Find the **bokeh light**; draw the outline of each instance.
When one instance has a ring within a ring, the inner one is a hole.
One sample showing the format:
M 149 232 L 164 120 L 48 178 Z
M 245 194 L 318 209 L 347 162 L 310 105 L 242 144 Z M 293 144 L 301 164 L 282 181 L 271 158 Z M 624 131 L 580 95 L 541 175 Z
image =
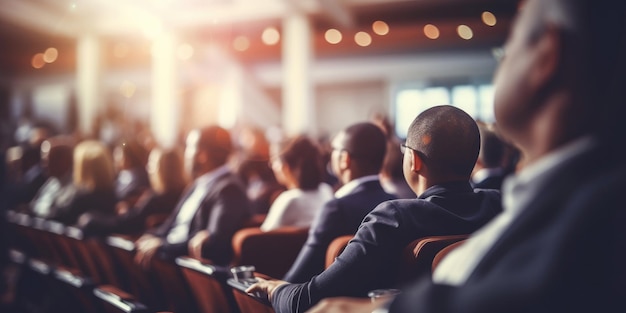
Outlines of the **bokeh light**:
M 372 39 L 370 35 L 368 33 L 364 32 L 361 31 L 361 32 L 356 33 L 354 38 L 356 43 L 360 46 L 364 47 L 368 46 L 372 43 Z
M 457 32 L 458 34 L 462 39 L 469 40 L 473 38 L 473 32 L 471 28 L 469 26 L 465 25 L 459 25 L 457 28 Z
M 238 51 L 242 51 L 241 52 L 245 51 L 250 47 L 250 43 L 249 39 L 245 36 L 238 36 L 234 39 L 233 44 L 233 48 Z
M 56 61 L 58 56 L 58 51 L 56 48 L 52 47 L 51 47 L 47 49 L 46 49 L 43 55 L 43 60 L 47 63 L 52 63 Z
M 275 45 L 279 42 L 280 38 L 280 34 L 276 28 L 272 27 L 268 27 L 263 31 L 262 36 L 262 40 L 264 44 L 269 45 Z
M 336 29 L 328 29 L 325 33 L 325 40 L 331 44 L 336 44 L 342 41 L 342 35 L 340 31 Z
M 494 14 L 488 11 L 486 11 L 482 13 L 481 17 L 484 24 L 488 26 L 495 26 L 497 22 L 497 20 Z
M 372 30 L 378 35 L 387 35 L 389 32 L 389 28 L 388 24 L 383 21 L 378 20 L 380 21 L 375 21 L 372 25 Z
M 424 26 L 424 33 L 426 37 L 433 40 L 438 39 L 440 35 L 440 31 L 439 30 L 436 26 L 431 24 L 428 24 Z
M 31 66 L 32 64 L 33 68 L 38 69 L 42 68 L 45 64 L 44 55 L 43 53 L 38 53 L 34 55 L 31 61 Z

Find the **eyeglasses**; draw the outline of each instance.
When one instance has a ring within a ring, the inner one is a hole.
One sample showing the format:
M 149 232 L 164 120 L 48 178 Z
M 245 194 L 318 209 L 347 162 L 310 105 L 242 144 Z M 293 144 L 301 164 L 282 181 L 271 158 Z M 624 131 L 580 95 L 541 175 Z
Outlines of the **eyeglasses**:
M 410 147 L 405 144 L 401 144 L 400 146 L 400 150 L 402 154 L 405 154 L 406 149 L 409 149 L 414 151 L 415 152 L 419 152 L 415 149 Z

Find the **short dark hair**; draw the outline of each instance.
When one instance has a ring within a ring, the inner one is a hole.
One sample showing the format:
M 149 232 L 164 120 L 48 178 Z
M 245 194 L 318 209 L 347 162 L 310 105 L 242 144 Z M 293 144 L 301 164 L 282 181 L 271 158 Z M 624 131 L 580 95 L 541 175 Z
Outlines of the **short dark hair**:
M 321 152 L 319 146 L 312 140 L 305 136 L 297 136 L 291 140 L 284 142 L 279 146 L 280 152 L 278 156 L 282 162 L 289 167 L 297 181 L 299 188 L 303 190 L 312 190 L 317 189 L 323 178 L 322 169 Z
M 503 162 L 505 154 L 506 148 L 506 144 L 495 131 L 489 128 L 489 126 L 483 123 L 478 124 L 480 135 L 481 143 L 480 147 L 479 158 L 486 168 L 494 168 L 503 166 Z
M 415 118 L 408 130 L 406 145 L 418 152 L 432 175 L 445 177 L 454 176 L 469 178 L 477 159 L 480 147 L 480 136 L 477 124 L 473 118 L 463 111 L 450 105 L 434 106 L 424 111 Z
M 377 173 L 381 170 L 387 149 L 386 145 L 387 141 L 384 133 L 379 127 L 369 122 L 364 122 L 351 125 L 343 131 L 345 135 L 342 149 L 345 150 L 361 169 L 368 172 Z
M 224 128 L 217 126 L 209 126 L 200 129 L 199 132 L 200 133 L 197 145 L 198 150 L 207 152 L 211 161 L 214 165 L 219 166 L 226 164 L 233 150 L 233 146 L 230 133 Z

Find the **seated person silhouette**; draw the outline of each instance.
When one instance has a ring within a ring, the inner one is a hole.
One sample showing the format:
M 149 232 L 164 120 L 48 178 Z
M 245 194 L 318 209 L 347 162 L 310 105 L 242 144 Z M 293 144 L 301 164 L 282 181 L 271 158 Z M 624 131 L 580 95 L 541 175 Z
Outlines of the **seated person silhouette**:
M 343 186 L 335 192 L 335 198 L 326 203 L 316 217 L 311 228 L 306 242 L 284 280 L 289 282 L 298 283 L 307 281 L 324 270 L 326 251 L 331 241 L 340 236 L 355 234 L 364 217 L 381 202 L 397 198 L 385 192 L 381 184 L 379 175 L 386 152 L 386 140 L 382 131 L 375 125 L 371 123 L 359 123 L 351 126 L 338 133 L 332 141 L 331 168 Z
M 394 280 L 397 276 L 403 250 L 411 241 L 426 236 L 468 234 L 481 227 L 501 211 L 500 192 L 495 190 L 474 190 L 470 185 L 470 175 L 479 151 L 479 133 L 475 120 L 461 110 L 451 106 L 436 106 L 419 114 L 409 127 L 407 141 L 402 147 L 404 154 L 404 171 L 406 180 L 418 196 L 416 199 L 400 199 L 383 202 L 366 216 L 355 235 L 343 252 L 328 269 L 303 284 L 290 284 L 286 282 L 262 279 L 248 288 L 247 292 L 263 292 L 267 294 L 276 312 L 304 312 L 322 299 L 329 297 L 344 296 L 365 297 L 370 290 L 395 287 Z
M 48 217 L 67 225 L 77 225 L 82 228 L 85 226 L 79 219 L 83 216 L 91 216 L 91 219 L 104 218 L 108 218 L 114 215 L 114 207 L 116 202 L 114 191 L 114 170 L 113 163 L 110 151 L 104 144 L 99 141 L 93 140 L 86 140 L 81 142 L 74 148 L 73 163 L 73 183 L 76 189 L 71 198 L 65 205 L 57 207 L 50 213 Z M 82 229 L 88 232 L 97 231 L 92 229 Z
M 149 231 L 136 241 L 137 249 L 136 262 L 149 268 L 151 259 L 156 255 L 162 259 L 171 260 L 179 256 L 188 254 L 194 257 L 210 259 L 216 264 L 223 265 L 228 264 L 232 257 L 231 239 L 233 235 L 250 217 L 249 204 L 245 188 L 236 174 L 228 167 L 227 162 L 232 150 L 231 138 L 228 131 L 218 126 L 211 126 L 200 129 L 192 130 L 187 136 L 184 157 L 185 170 L 194 180 L 184 193 L 170 216 L 157 228 Z
M 48 218 L 54 214 L 58 207 L 66 206 L 73 196 L 75 190 L 72 178 L 73 153 L 74 145 L 73 140 L 65 136 L 55 136 L 44 141 L 41 146 L 41 160 L 42 166 L 48 177 L 49 177 L 37 193 L 29 205 L 29 213 L 35 216 L 43 218 Z
M 278 197 L 274 200 L 264 221 L 260 227 L 261 231 L 269 231 L 283 227 L 291 227 L 308 228 L 323 205 L 333 197 L 332 187 L 322 181 L 323 176 L 321 160 L 321 153 L 317 144 L 306 136 L 298 136 L 284 142 L 273 144 L 272 149 L 271 167 L 279 183 L 283 184 L 288 189 L 278 195 Z
M 528 0 L 516 18 L 506 45 L 506 52 L 495 77 L 495 116 L 504 137 L 521 150 L 524 167 L 506 179 L 502 187 L 503 213 L 474 234 L 442 260 L 430 279 L 420 279 L 390 302 L 383 304 L 354 299 L 329 299 L 310 312 L 435 312 L 439 313 L 482 312 L 625 312 L 626 278 L 626 213 L 624 202 L 626 181 L 625 116 L 626 52 L 626 2 L 607 0 Z

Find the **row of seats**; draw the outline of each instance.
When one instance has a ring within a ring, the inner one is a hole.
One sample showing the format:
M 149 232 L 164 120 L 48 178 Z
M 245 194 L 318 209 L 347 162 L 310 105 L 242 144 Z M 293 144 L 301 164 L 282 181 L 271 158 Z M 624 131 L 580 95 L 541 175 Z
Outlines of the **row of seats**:
M 256 227 L 244 228 L 233 236 L 234 260 L 229 267 L 211 265 L 211 261 L 182 256 L 174 260 L 155 260 L 151 269 L 144 269 L 134 262 L 135 249 L 134 238 L 121 235 L 113 235 L 105 238 L 87 237 L 77 228 L 65 226 L 56 222 L 31 217 L 25 214 L 10 212 L 7 216 L 11 235 L 11 259 L 22 267 L 21 288 L 18 288 L 18 301 L 31 312 L 87 312 L 91 313 L 150 312 L 201 312 L 205 313 L 236 312 L 274 312 L 265 297 L 244 293 L 251 280 L 236 280 L 229 269 L 242 265 L 254 265 L 256 276 L 270 279 L 283 277 L 295 259 L 307 237 L 308 229 L 286 228 L 263 233 Z M 467 235 L 422 238 L 414 241 L 404 250 L 402 276 L 397 279 L 399 285 L 420 275 L 430 273 L 438 252 L 453 243 L 462 242 Z M 344 236 L 336 239 L 328 248 L 326 266 L 330 266 L 352 237 Z M 44 287 L 34 290 L 35 285 Z

